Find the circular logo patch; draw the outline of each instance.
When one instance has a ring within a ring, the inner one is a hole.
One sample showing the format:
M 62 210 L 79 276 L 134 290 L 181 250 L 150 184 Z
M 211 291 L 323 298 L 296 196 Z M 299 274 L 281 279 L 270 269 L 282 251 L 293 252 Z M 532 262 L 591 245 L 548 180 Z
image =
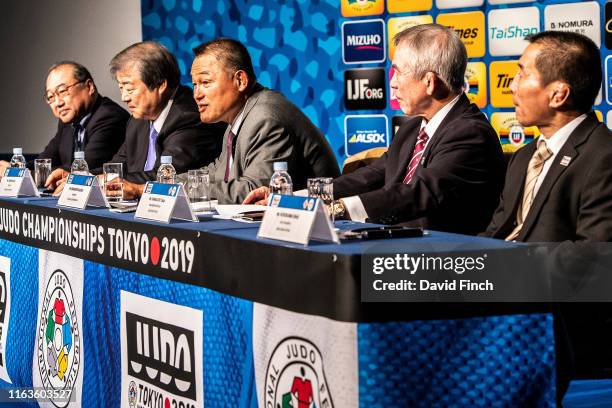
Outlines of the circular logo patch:
M 51 274 L 44 295 L 40 319 L 40 324 L 37 341 L 39 372 L 43 387 L 48 389 L 73 391 L 80 365 L 79 352 L 81 348 L 76 309 L 71 285 L 65 273 L 58 269 Z M 69 403 L 65 393 L 61 401 L 50 401 L 58 407 L 66 407 Z
M 265 407 L 282 408 L 289 408 L 334 407 L 324 373 L 322 355 L 314 344 L 308 340 L 296 337 L 289 337 L 281 341 L 274 350 L 268 364 L 265 381 Z

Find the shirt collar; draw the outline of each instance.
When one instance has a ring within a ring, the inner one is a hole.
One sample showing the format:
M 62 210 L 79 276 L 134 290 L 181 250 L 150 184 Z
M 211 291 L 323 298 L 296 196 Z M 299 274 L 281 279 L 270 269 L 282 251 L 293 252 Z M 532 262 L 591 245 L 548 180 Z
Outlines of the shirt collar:
M 433 137 L 438 128 L 448 113 L 457 102 L 462 94 L 459 94 L 452 100 L 443 107 L 437 112 L 433 116 L 430 121 L 423 120 L 421 124 L 421 129 L 425 128 L 425 131 L 429 137 L 429 138 Z
M 542 135 L 541 137 L 543 137 L 549 150 L 555 155 L 560 151 L 562 147 L 566 142 L 571 134 L 576 128 L 587 116 L 586 114 L 582 114 L 565 125 L 554 133 L 550 138 L 546 138 Z
M 171 97 L 168 101 L 166 105 L 158 117 L 152 122 L 153 126 L 158 134 L 160 133 L 163 126 L 171 108 L 174 98 L 178 89 L 173 92 L 173 93 Z
M 246 105 L 246 102 L 245 104 L 238 115 L 234 121 L 231 126 L 231 130 L 234 135 L 237 135 L 240 128 L 242 124 L 244 117 L 244 113 Z

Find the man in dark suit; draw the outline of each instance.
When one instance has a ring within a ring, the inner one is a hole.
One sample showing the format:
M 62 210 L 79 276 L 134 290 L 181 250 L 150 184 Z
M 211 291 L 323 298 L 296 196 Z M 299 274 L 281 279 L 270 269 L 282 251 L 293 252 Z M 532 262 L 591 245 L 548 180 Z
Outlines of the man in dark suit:
M 439 230 L 475 234 L 484 228 L 497 204 L 503 181 L 503 156 L 498 138 L 486 118 L 475 105 L 471 105 L 463 92 L 464 76 L 467 60 L 465 47 L 455 32 L 449 28 L 434 24 L 412 27 L 398 34 L 395 39 L 396 50 L 393 62 L 394 73 L 391 83 L 403 112 L 414 117 L 401 126 L 394 138 L 387 153 L 370 165 L 333 181 L 334 197 L 342 199 L 338 206 L 343 207 L 350 218 L 359 221 L 371 220 L 377 222 L 412 225 Z M 245 202 L 255 202 L 265 196 L 265 188 L 252 193 Z
M 240 203 L 253 188 L 268 184 L 272 175 L 274 161 L 286 161 L 296 189 L 305 187 L 307 178 L 339 174 L 338 166 L 330 146 L 321 133 L 303 113 L 280 93 L 265 88 L 257 83 L 251 59 L 245 46 L 232 39 L 220 38 L 203 44 L 195 49 L 196 57 L 193 63 L 191 73 L 194 86 L 194 95 L 199 111 L 199 120 L 208 124 L 218 123 L 225 130 L 223 148 L 216 160 L 204 168 L 209 171 L 211 196 L 218 199 L 220 203 Z M 123 190 L 128 197 L 142 195 L 143 186 L 126 183 Z M 182 173 L 180 179 L 186 182 L 186 175 Z
M 484 235 L 501 239 L 532 242 L 582 241 L 574 244 L 566 242 L 549 256 L 560 261 L 552 272 L 557 276 L 562 275 L 571 280 L 573 272 L 569 266 L 597 247 L 594 242 L 612 241 L 612 132 L 596 118 L 591 109 L 600 88 L 602 78 L 600 52 L 596 45 L 586 37 L 575 33 L 548 31 L 526 38 L 530 43 L 519 60 L 519 70 L 511 86 L 518 121 L 524 126 L 537 126 L 542 134 L 539 138 L 516 152 L 509 164 L 505 185 L 500 203 Z M 592 378 L 608 374 L 612 364 L 609 351 L 612 341 L 610 322 L 612 311 L 610 304 L 568 304 L 555 306 L 555 330 L 559 372 L 559 400 L 567 385 L 568 377 L 579 376 Z M 580 269 L 588 268 L 583 260 Z
M 155 179 L 161 156 L 172 156 L 172 164 L 179 173 L 208 164 L 214 160 L 220 153 L 224 127 L 217 124 L 202 124 L 199 119 L 198 109 L 193 99 L 193 92 L 190 88 L 180 85 L 180 72 L 175 57 L 160 44 L 153 42 L 145 42 L 132 45 L 115 56 L 110 63 L 111 73 L 117 80 L 124 101 L 134 118 L 127 124 L 126 141 L 112 161 L 123 162 L 127 169 L 125 177 L 129 182 L 141 183 Z
M 47 158 L 52 160 L 52 166 L 68 169 L 73 161 L 74 151 L 84 151 L 86 160 L 90 166 L 97 167 L 110 160 L 124 141 L 126 123 L 129 117 L 128 113 L 109 98 L 99 95 L 96 86 L 90 73 L 83 65 L 73 61 L 63 61 L 50 66 L 46 82 L 46 89 L 44 97 L 54 116 L 58 118 L 57 132 L 37 158 Z M 28 163 L 28 167 L 33 167 L 33 163 Z M 8 163 L 4 162 L 0 166 Z
M 122 101 L 126 103 L 132 117 L 128 122 L 124 142 L 117 153 L 112 157 L 111 162 L 123 163 L 124 179 L 134 183 L 142 183 L 155 179 L 161 156 L 172 156 L 172 163 L 178 173 L 207 164 L 214 160 L 220 153 L 224 126 L 213 124 L 202 124 L 190 88 L 180 85 L 180 72 L 176 59 L 165 47 L 155 42 L 140 42 L 132 45 L 120 52 L 111 60 L 110 69 L 118 84 L 121 92 Z M 102 169 L 90 166 L 92 174 L 100 173 Z

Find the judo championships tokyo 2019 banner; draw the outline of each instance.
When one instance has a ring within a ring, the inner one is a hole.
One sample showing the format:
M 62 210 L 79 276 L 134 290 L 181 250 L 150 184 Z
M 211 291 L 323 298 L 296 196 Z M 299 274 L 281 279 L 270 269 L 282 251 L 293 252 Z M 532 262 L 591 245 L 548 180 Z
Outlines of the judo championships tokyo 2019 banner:
M 165 280 L 19 244 L 0 239 L 0 276 L 4 275 L 4 288 L 0 293 L 1 356 L 0 369 L 6 368 L 0 388 L 41 386 L 70 392 L 73 402 L 40 401 L 41 406 L 158 408 L 213 406 L 288 408 L 375 406 L 554 406 L 554 344 L 552 336 L 552 318 L 548 315 L 528 315 L 448 320 L 377 323 L 352 323 L 296 313 L 220 294 L 202 287 Z

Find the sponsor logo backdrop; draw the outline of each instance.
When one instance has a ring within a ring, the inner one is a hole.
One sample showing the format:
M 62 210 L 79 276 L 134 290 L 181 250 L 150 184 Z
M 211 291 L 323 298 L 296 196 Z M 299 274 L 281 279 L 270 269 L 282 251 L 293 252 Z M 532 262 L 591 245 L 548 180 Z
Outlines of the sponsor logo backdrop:
M 359 114 L 384 114 L 390 118 L 401 113 L 389 99 L 385 109 L 348 110 L 344 102 L 345 94 L 344 71 L 357 68 L 383 68 L 389 70 L 394 51 L 392 43 L 393 35 L 403 27 L 433 21 L 452 26 L 460 33 L 469 52 L 470 62 L 483 64 L 474 65 L 466 81 L 470 98 L 491 118 L 494 112 L 513 113 L 513 108 L 505 86 L 497 87 L 498 75 L 507 74 L 509 79 L 515 74 L 505 66 L 492 67 L 495 62 L 516 61 L 525 44 L 522 38 L 525 34 L 551 28 L 576 31 L 586 34 L 601 46 L 602 60 L 612 53 L 612 4 L 605 1 L 541 0 L 329 0 L 313 1 L 239 0 L 183 1 L 151 0 L 142 2 L 143 38 L 161 41 L 177 54 L 183 74 L 183 82 L 191 83 L 188 75 L 193 57 L 191 49 L 200 42 L 220 36 L 234 37 L 244 42 L 248 47 L 261 83 L 281 91 L 308 115 L 328 138 L 340 163 L 355 150 L 345 144 L 345 116 Z M 385 24 L 386 61 L 358 64 L 351 61 L 347 65 L 343 60 L 346 46 L 343 42 L 342 25 L 381 18 Z M 604 98 L 597 101 L 596 108 L 606 120 L 612 107 L 611 97 L 607 97 L 612 71 L 603 80 Z M 505 149 L 515 150 L 517 146 L 502 141 Z

